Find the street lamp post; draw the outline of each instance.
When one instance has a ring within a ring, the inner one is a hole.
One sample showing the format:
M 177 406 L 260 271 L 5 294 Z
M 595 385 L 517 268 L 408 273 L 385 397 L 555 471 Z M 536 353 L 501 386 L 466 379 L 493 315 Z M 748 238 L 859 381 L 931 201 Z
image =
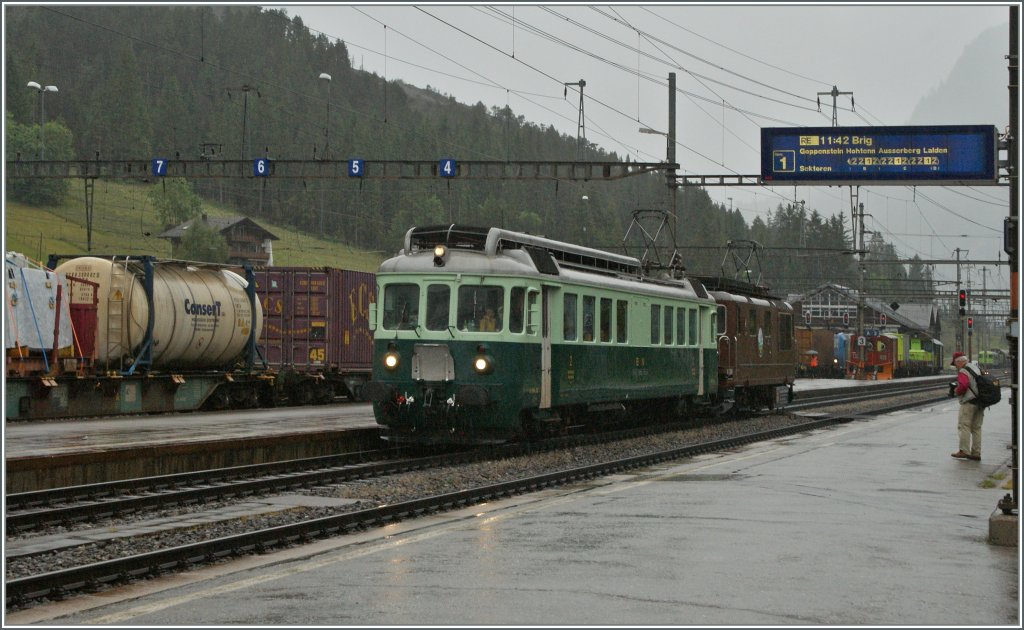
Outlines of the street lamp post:
M 660 135 L 666 137 L 666 161 L 669 163 L 674 163 L 675 155 L 674 147 L 675 141 L 673 133 L 662 132 L 648 127 L 642 127 L 637 130 L 643 134 Z M 668 185 L 670 192 L 670 213 L 673 223 L 673 231 L 677 230 L 676 198 L 677 188 L 675 181 L 674 170 L 667 174 Z
M 326 116 L 325 123 L 325 144 L 321 159 L 326 160 L 329 158 L 329 143 L 330 111 L 330 97 L 331 75 L 321 72 L 318 78 L 327 82 Z M 320 235 L 322 239 L 324 235 L 325 205 L 325 193 L 324 186 L 327 184 L 322 182 L 320 194 Z
M 329 142 L 330 110 L 330 91 L 332 76 L 327 73 L 320 73 L 318 78 L 327 82 L 326 116 L 325 123 L 325 141 L 324 150 L 322 155 L 322 159 L 328 159 Z
M 58 93 L 58 88 L 54 85 L 48 85 L 44 87 L 34 81 L 29 81 L 26 86 L 39 92 L 40 106 L 40 117 L 39 140 L 40 143 L 39 156 L 40 161 L 45 159 L 44 137 L 44 126 L 45 122 L 44 107 L 44 96 L 46 92 Z

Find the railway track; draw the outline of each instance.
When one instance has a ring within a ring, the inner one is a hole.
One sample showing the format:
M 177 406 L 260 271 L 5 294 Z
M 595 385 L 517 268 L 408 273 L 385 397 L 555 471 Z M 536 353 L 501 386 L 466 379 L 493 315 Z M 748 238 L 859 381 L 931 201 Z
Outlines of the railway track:
M 864 414 L 826 414 L 821 417 L 766 431 L 758 431 L 719 440 L 710 440 L 587 465 L 546 472 L 454 492 L 445 492 L 390 504 L 321 517 L 65 568 L 61 570 L 9 578 L 6 583 L 6 607 L 23 607 L 40 598 L 60 599 L 74 592 L 96 590 L 111 584 L 214 561 L 237 554 L 254 553 L 402 519 L 626 470 L 830 426 Z M 58 491 L 48 491 L 50 498 L 11 495 L 19 504 L 30 508 L 25 512 L 8 514 L 8 531 L 42 522 L 65 522 L 145 509 L 155 505 L 182 504 L 254 493 L 279 492 L 298 487 L 321 486 L 347 479 L 361 479 L 444 466 L 453 466 L 483 458 L 512 457 L 532 448 L 494 452 L 452 453 L 437 456 L 369 461 L 377 456 L 373 452 L 352 455 L 363 460 L 320 461 L 318 470 L 296 471 L 304 460 L 279 464 L 280 469 L 273 473 L 250 470 L 207 471 L 224 477 L 221 490 L 213 490 L 214 480 L 199 473 L 171 476 L 179 479 L 152 479 L 157 489 L 139 495 L 140 481 L 96 485 L 109 486 L 98 493 L 115 499 L 104 500 L 88 499 L 77 508 L 69 505 L 44 508 L 44 502 L 60 499 Z M 872 404 L 868 413 L 877 414 L 940 400 L 945 391 L 945 381 L 912 388 L 911 399 L 894 399 L 896 390 L 889 390 L 884 404 Z M 838 402 L 822 392 L 816 404 L 821 408 Z M 97 493 L 83 493 L 81 487 L 67 490 L 69 495 L 97 497 Z M 935 391 L 937 395 L 922 401 L 921 392 Z M 8 565 L 20 556 L 8 553 Z M 169 494 L 178 496 L 160 499 L 150 497 Z M 842 403 L 849 404 L 852 395 L 844 395 Z M 89 503 L 109 504 L 103 507 L 87 507 Z M 859 400 L 878 400 L 877 391 L 872 397 Z M 26 556 L 50 553 L 38 550 Z M 134 492 L 129 496 L 120 496 L 120 492 Z

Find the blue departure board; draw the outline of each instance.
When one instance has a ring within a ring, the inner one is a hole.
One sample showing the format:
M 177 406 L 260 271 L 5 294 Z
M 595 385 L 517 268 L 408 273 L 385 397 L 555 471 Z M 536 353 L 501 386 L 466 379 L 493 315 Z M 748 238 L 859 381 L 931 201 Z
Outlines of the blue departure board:
M 948 184 L 981 185 L 998 183 L 997 156 L 997 129 L 992 125 L 952 126 L 761 128 L 761 179 L 765 184 L 776 183 L 815 185 L 843 185 L 852 184 L 881 185 Z

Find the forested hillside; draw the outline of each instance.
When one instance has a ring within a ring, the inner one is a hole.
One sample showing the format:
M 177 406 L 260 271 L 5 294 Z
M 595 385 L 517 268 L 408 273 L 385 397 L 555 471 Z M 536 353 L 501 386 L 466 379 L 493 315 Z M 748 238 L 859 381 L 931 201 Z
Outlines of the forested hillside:
M 509 110 L 464 104 L 430 89 L 413 87 L 352 68 L 346 44 L 311 34 L 301 20 L 280 12 L 241 6 L 63 6 L 6 8 L 6 37 L 8 142 L 6 159 L 34 159 L 39 120 L 38 94 L 24 87 L 31 80 L 59 85 L 59 94 L 45 98 L 47 158 L 149 159 L 155 155 L 188 159 L 298 159 L 433 160 L 454 156 L 461 160 L 573 161 L 577 139 L 531 122 Z M 663 176 L 654 174 L 610 182 L 394 181 L 207 180 L 193 183 L 198 193 L 259 220 L 263 218 L 360 248 L 394 252 L 407 228 L 415 224 L 452 222 L 503 226 L 619 251 L 634 210 L 666 209 L 669 197 Z M 678 195 L 678 239 L 688 270 L 717 274 L 729 239 L 754 239 L 768 248 L 761 258 L 766 283 L 780 293 L 804 290 L 826 281 L 853 283 L 852 258 L 834 253 L 851 247 L 843 216 L 823 217 L 811 209 L 782 205 L 766 219 L 747 225 L 740 213 L 717 205 L 700 188 L 681 188 Z M 623 158 L 592 145 L 587 148 L 587 160 L 617 162 Z M 329 83 L 318 78 L 322 72 L 331 75 Z

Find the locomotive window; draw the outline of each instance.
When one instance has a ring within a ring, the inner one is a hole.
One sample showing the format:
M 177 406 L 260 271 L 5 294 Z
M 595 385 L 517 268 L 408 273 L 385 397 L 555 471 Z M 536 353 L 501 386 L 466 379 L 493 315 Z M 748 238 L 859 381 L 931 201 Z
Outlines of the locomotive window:
M 628 302 L 624 300 L 616 300 L 616 306 L 617 310 L 616 317 L 616 341 L 619 343 L 626 343 L 627 339 L 628 306 Z
M 793 321 L 792 314 L 780 313 L 779 318 L 779 323 L 780 327 L 779 334 L 779 350 L 789 350 L 792 348 L 793 338 Z
M 698 342 L 697 337 L 697 309 L 688 309 L 688 333 L 689 337 L 688 341 L 689 345 L 695 346 Z
M 751 308 L 748 313 L 747 324 L 747 335 L 751 336 L 755 336 L 757 332 L 757 309 Z
M 681 307 L 676 310 L 676 345 L 685 345 L 686 341 L 686 319 L 687 309 Z
M 449 325 L 450 303 L 450 286 L 441 284 L 428 285 L 427 292 L 427 318 L 426 329 L 434 331 L 442 331 L 447 329 Z
M 383 328 L 390 330 L 410 330 L 416 327 L 418 320 L 419 296 L 419 287 L 414 284 L 392 284 L 385 287 L 383 310 Z
M 661 308 L 660 305 L 651 305 L 651 315 L 650 319 L 651 325 L 651 343 L 656 344 L 660 343 Z
M 583 341 L 594 341 L 594 323 L 596 298 L 593 296 L 583 296 Z
M 673 342 L 673 308 L 668 306 L 664 307 L 664 342 L 667 346 Z
M 716 335 L 725 334 L 727 321 L 726 322 L 727 311 L 725 306 L 719 305 L 717 309 Z
M 457 318 L 459 330 L 468 331 L 495 332 L 503 330 L 503 320 L 504 288 L 499 286 L 478 285 L 480 286 L 460 286 L 458 293 L 458 303 Z
M 765 311 L 764 331 L 764 335 L 768 337 L 772 336 L 773 333 L 771 311 Z
M 600 303 L 600 342 L 611 342 L 612 313 L 612 300 L 609 298 L 601 298 Z
M 522 287 L 516 287 L 511 289 L 510 296 L 509 331 L 515 333 L 519 333 L 523 332 L 524 321 L 525 295 L 526 289 Z
M 575 341 L 577 338 L 577 294 L 565 293 L 563 300 L 563 339 L 566 341 Z

